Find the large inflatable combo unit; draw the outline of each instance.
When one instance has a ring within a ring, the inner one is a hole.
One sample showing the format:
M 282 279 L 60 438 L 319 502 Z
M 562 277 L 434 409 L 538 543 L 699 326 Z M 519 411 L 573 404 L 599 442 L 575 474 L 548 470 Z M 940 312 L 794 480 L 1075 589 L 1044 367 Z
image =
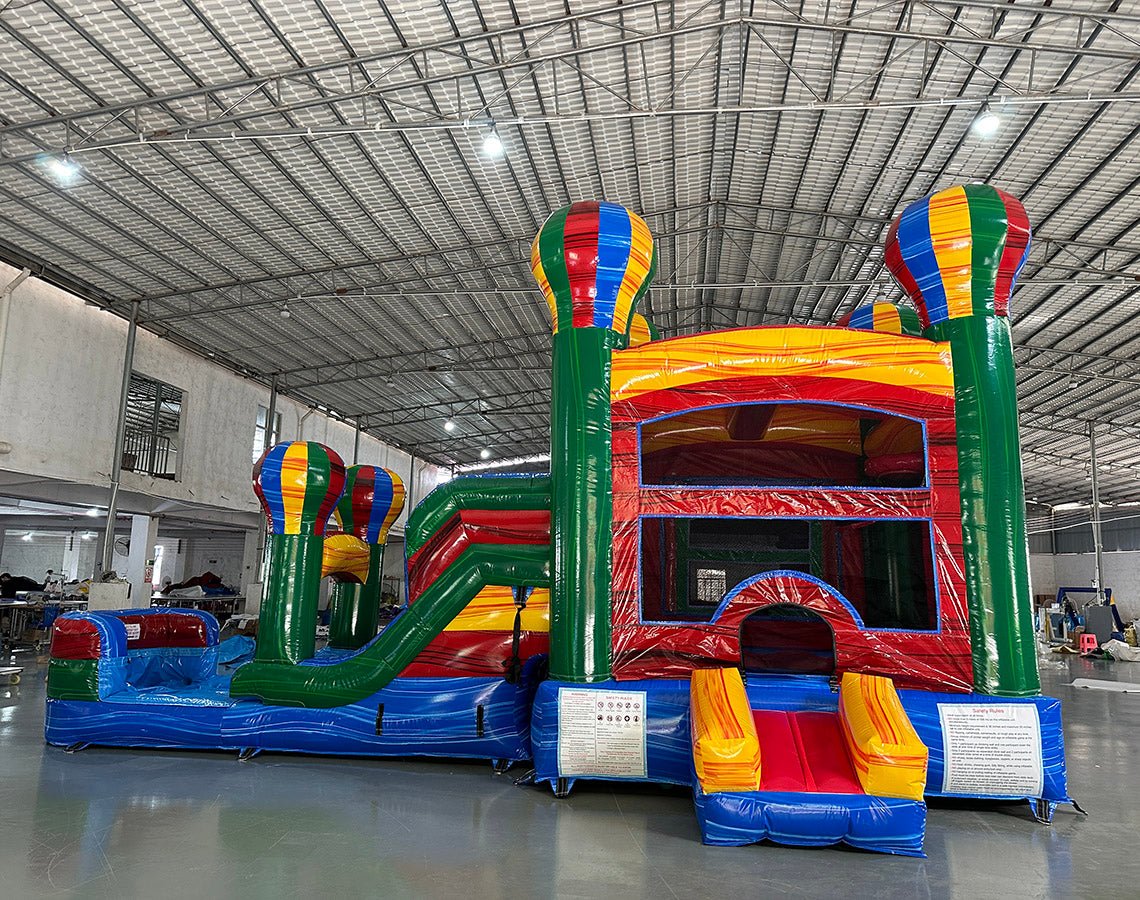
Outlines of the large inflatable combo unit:
M 406 600 L 400 614 L 378 630 L 380 566 L 387 535 L 403 505 L 403 486 L 392 472 L 365 466 L 346 468 L 334 452 L 313 442 L 271 447 L 254 469 L 254 486 L 268 522 L 266 585 L 254 658 L 229 674 L 218 674 L 218 625 L 207 615 L 164 609 L 66 614 L 54 623 L 45 737 L 51 744 L 229 749 L 247 757 L 261 751 L 486 758 L 501 771 L 516 760 L 533 759 L 534 779 L 563 797 L 583 778 L 691 786 L 702 837 L 709 844 L 846 845 L 888 853 L 922 855 L 927 797 L 1020 798 L 1045 823 L 1067 795 L 1059 701 L 1040 696 L 1031 603 L 1008 301 L 1031 242 L 1029 222 L 1019 201 L 983 183 L 945 189 L 906 208 L 888 231 L 884 261 L 914 305 L 874 302 L 830 326 L 751 327 L 663 339 L 636 309 L 656 270 L 657 254 L 646 222 L 618 204 L 580 201 L 551 215 L 533 242 L 531 265 L 553 319 L 551 458 L 547 476 L 461 476 L 435 489 L 411 512 L 405 528 Z M 318 650 L 313 627 L 323 578 L 332 577 L 330 641 Z

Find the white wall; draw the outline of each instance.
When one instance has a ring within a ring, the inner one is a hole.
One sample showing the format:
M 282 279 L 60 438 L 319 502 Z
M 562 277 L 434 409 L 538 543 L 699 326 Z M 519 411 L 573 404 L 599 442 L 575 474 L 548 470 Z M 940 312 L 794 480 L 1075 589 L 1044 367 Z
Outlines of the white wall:
M 1054 563 L 1054 557 L 1050 554 L 1030 554 L 1030 571 L 1032 590 L 1032 595 L 1045 595 L 1056 596 L 1057 584 Z
M 107 485 L 110 475 L 127 329 L 127 322 L 39 279 L 29 278 L 12 293 L 7 336 L 0 350 L 0 441 L 11 444 L 11 452 L 0 457 L 0 469 L 88 485 Z M 141 329 L 137 335 L 134 369 L 184 390 L 178 482 L 123 472 L 123 490 L 231 510 L 257 512 L 258 505 L 250 485 L 251 453 L 258 406 L 268 406 L 269 390 Z M 302 438 L 324 442 L 351 463 L 355 428 L 287 398 L 279 398 L 283 440 Z M 365 434 L 361 439 L 359 463 L 390 467 L 408 482 L 411 457 Z M 418 461 L 415 497 L 420 500 L 445 474 L 441 468 Z M 0 286 L 8 283 L 19 271 L 0 263 Z
M 1103 579 L 1105 588 L 1111 588 L 1122 618 L 1127 622 L 1140 616 L 1140 551 L 1115 551 L 1102 553 Z M 1088 587 L 1092 584 L 1095 565 L 1094 553 L 1081 554 L 1061 554 L 1053 557 L 1057 586 Z
M 49 568 L 56 572 L 62 571 L 65 545 L 68 535 L 62 532 L 36 534 L 32 541 L 23 541 L 17 532 L 7 534 L 0 557 L 0 571 L 9 572 L 14 575 L 22 575 L 42 583 Z
M 220 576 L 225 584 L 238 590 L 242 590 L 243 576 L 242 570 L 244 546 L 244 535 L 239 533 L 204 536 L 195 535 L 184 541 L 184 553 L 186 557 L 184 572 L 184 578 L 190 578 L 210 572 Z

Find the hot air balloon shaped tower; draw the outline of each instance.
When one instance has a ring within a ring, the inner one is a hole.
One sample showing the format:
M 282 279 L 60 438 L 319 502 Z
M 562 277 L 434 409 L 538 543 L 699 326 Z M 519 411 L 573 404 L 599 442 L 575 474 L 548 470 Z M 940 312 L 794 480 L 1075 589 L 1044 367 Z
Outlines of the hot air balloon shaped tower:
M 404 508 L 405 491 L 402 479 L 388 469 L 370 466 L 352 466 L 347 471 L 345 491 L 335 509 L 336 520 L 345 534 L 337 537 L 349 537 L 358 544 L 363 556 L 361 571 L 354 571 L 337 578 L 330 594 L 329 646 L 338 649 L 354 650 L 364 646 L 376 635 L 381 597 L 384 552 L 390 529 Z M 336 565 L 327 561 L 335 537 L 330 537 L 326 544 L 326 574 Z
M 299 441 L 279 444 L 267 450 L 254 468 L 254 488 L 267 520 L 266 575 L 255 658 L 258 662 L 295 664 L 312 657 L 315 651 L 315 632 L 310 626 L 317 616 L 326 524 L 345 487 L 345 466 L 337 453 L 317 442 Z
M 1030 250 L 1030 225 L 1024 209 L 1018 200 L 988 185 L 975 183 L 947 189 L 908 206 L 890 228 L 884 257 L 889 270 L 917 306 L 928 339 L 949 342 L 952 351 L 958 428 L 958 455 L 975 686 L 985 693 L 1027 697 L 1040 693 L 1032 612 L 1012 341 L 1008 318 L 1011 293 Z
M 548 218 L 532 244 L 531 269 L 546 299 L 552 319 L 553 340 L 551 478 L 553 564 L 551 606 L 551 677 L 567 682 L 592 682 L 610 679 L 611 559 L 612 502 L 611 497 L 610 358 L 627 334 L 636 303 L 650 279 L 655 260 L 652 238 L 645 221 L 625 208 L 612 203 L 582 202 L 560 209 Z

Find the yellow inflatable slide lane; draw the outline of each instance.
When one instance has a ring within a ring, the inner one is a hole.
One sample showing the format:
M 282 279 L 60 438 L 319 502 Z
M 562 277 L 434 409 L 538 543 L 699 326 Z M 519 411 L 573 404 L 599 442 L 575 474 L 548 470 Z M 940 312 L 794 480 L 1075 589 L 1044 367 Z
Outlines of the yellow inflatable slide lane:
M 694 765 L 701 789 L 707 793 L 720 792 L 757 791 L 760 785 L 760 747 L 750 705 L 739 670 L 732 668 L 696 669 L 692 674 L 690 690 L 691 706 L 691 727 Z
M 488 586 L 483 588 L 455 618 L 445 627 L 445 631 L 483 631 L 512 632 L 517 609 L 513 589 L 509 587 Z M 536 588 L 531 591 L 521 615 L 521 631 L 544 633 L 549 632 L 549 588 Z
M 921 800 L 925 791 L 928 748 L 921 742 L 902 705 L 891 679 L 881 676 L 847 673 L 842 676 L 839 705 L 845 742 L 863 790 L 869 795 Z

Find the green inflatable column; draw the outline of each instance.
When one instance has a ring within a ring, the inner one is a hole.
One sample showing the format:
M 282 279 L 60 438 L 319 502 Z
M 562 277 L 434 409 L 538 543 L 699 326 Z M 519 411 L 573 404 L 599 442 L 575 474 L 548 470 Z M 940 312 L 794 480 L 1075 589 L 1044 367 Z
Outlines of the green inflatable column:
M 319 443 L 298 441 L 279 444 L 269 449 L 254 466 L 253 485 L 267 518 L 267 556 L 265 585 L 260 614 L 255 659 L 263 662 L 295 664 L 314 655 L 325 525 L 344 487 L 345 473 L 343 462 L 335 452 Z
M 347 469 L 345 492 L 335 508 L 335 516 L 342 530 L 368 544 L 369 556 L 367 575 L 363 583 L 339 578 L 334 584 L 330 597 L 329 646 L 338 649 L 358 649 L 373 639 L 377 633 L 382 584 L 383 558 L 389 530 L 404 508 L 405 488 L 400 477 L 386 468 L 360 465 Z
M 652 238 L 644 221 L 623 207 L 611 203 L 583 202 L 558 210 L 544 223 L 532 246 L 532 270 L 550 308 L 553 322 L 553 375 L 551 418 L 551 528 L 552 554 L 550 678 L 584 684 L 611 678 L 612 480 L 610 405 L 610 364 L 612 351 L 624 345 L 630 317 L 650 281 L 654 258 Z
M 929 339 L 949 342 L 953 361 L 963 537 L 975 691 L 1001 696 L 1033 696 L 1040 692 L 1032 614 L 1023 482 L 1021 468 L 1012 339 L 1008 319 L 1010 294 L 1029 252 L 1030 228 L 1024 208 L 1016 199 L 988 185 L 976 183 L 947 189 L 908 206 L 890 228 L 884 257 L 889 270 L 916 303 Z

